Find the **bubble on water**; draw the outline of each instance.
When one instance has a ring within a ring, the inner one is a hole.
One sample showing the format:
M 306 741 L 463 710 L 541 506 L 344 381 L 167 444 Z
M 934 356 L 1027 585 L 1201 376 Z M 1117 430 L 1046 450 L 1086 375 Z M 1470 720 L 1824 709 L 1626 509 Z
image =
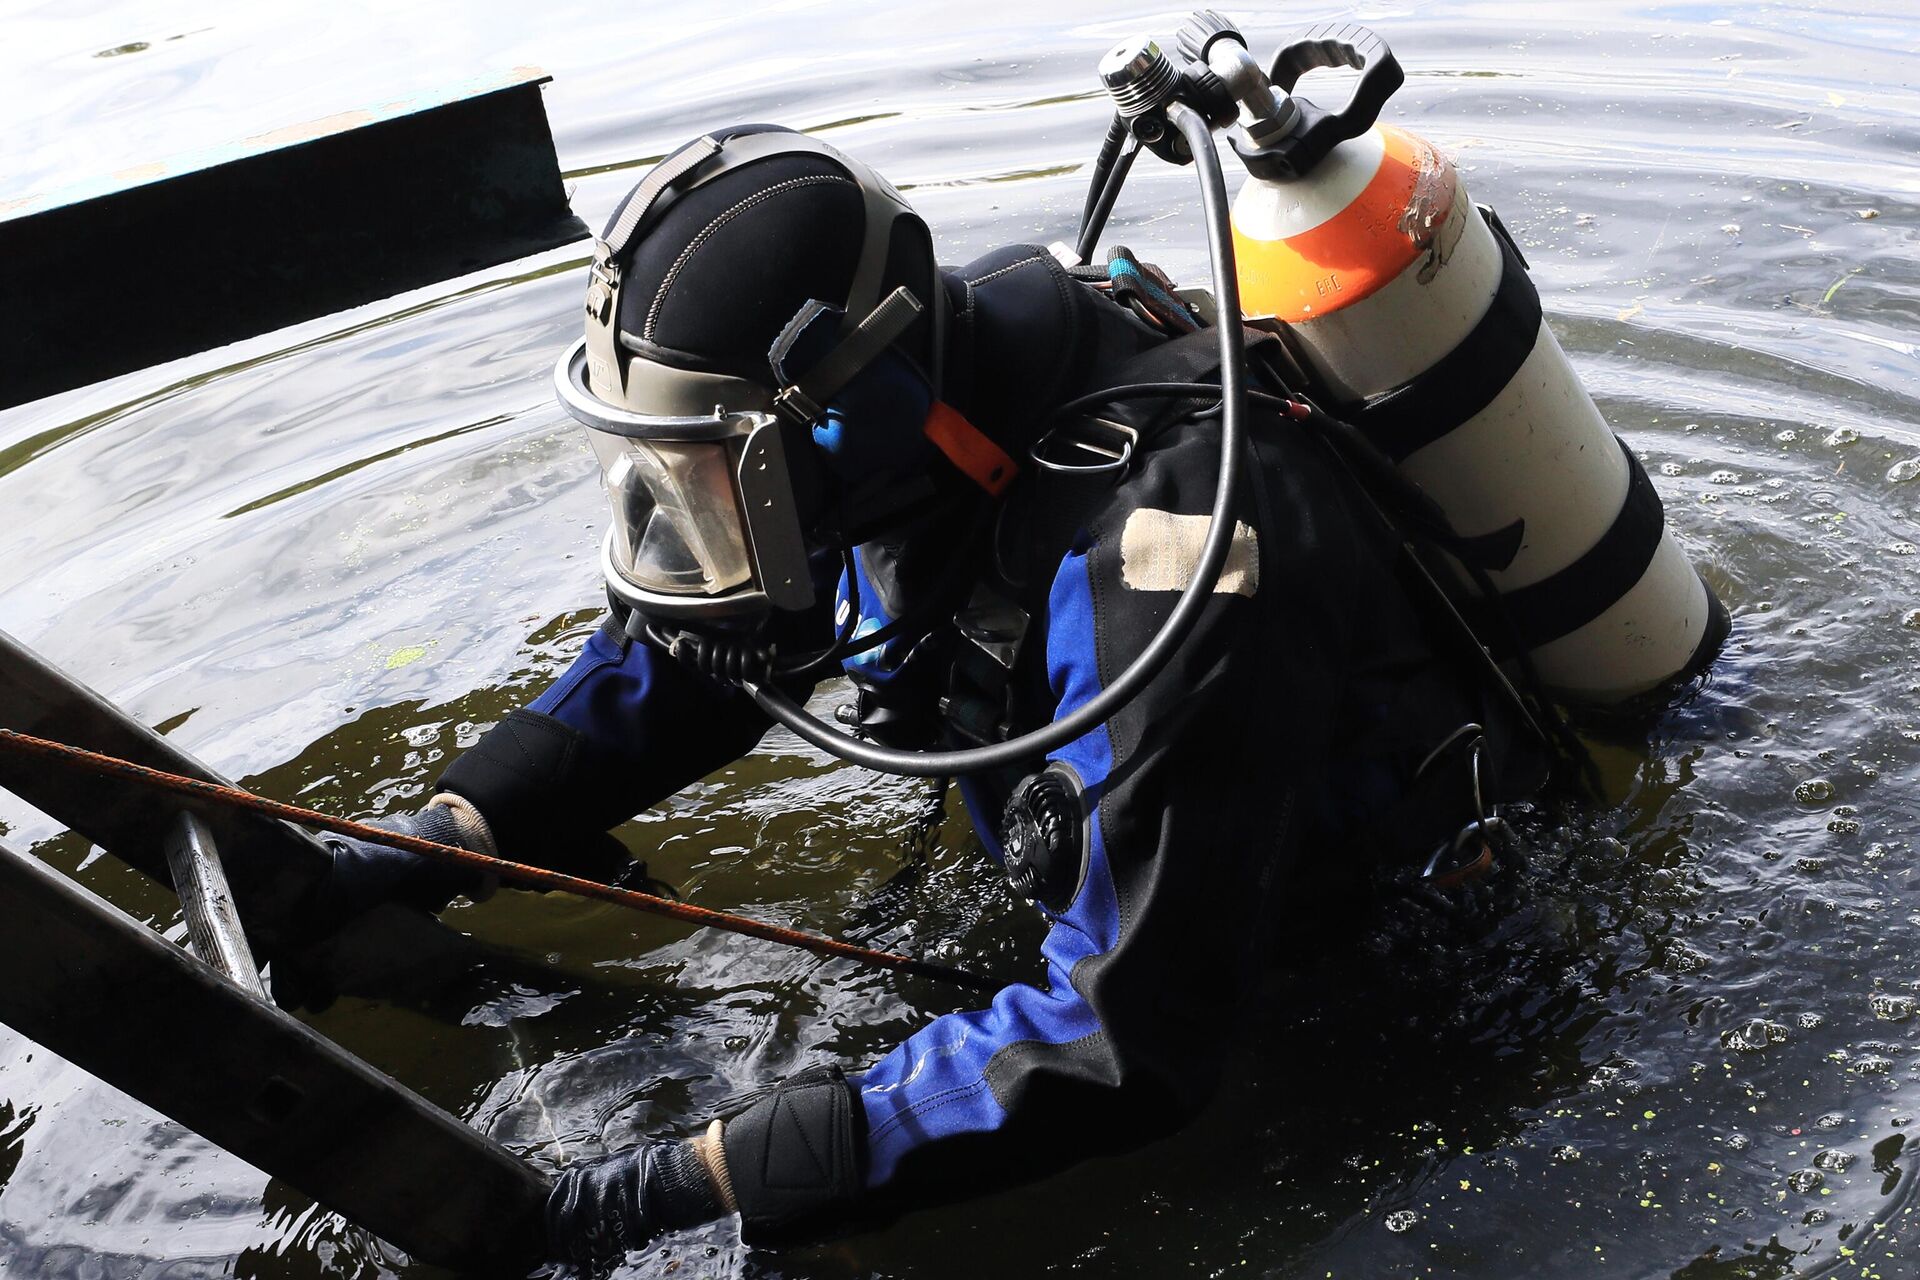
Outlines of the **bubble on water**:
M 1677 477 L 1685 474 L 1684 467 L 1680 464 L 1672 462 L 1666 462 L 1659 465 L 1659 471 L 1663 476 L 1672 477 Z
M 1913 997 L 1875 991 L 1869 998 L 1870 1008 L 1877 1019 L 1884 1021 L 1905 1021 L 1913 1015 L 1915 1008 L 1915 1001 Z
M 1564 1144 L 1554 1148 L 1550 1153 L 1550 1159 L 1556 1162 L 1565 1163 L 1578 1162 L 1581 1158 L 1581 1151 L 1571 1144 Z
M 1831 1216 L 1827 1210 L 1818 1208 L 1808 1210 L 1802 1220 L 1804 1225 L 1817 1225 L 1827 1222 Z
M 1835 791 L 1832 782 L 1821 778 L 1812 778 L 1801 782 L 1795 787 L 1793 792 L 1795 800 L 1803 804 L 1813 805 L 1823 803 L 1833 798 Z
M 1901 625 L 1908 629 L 1920 631 L 1920 608 L 1908 612 L 1901 618 Z
M 1739 1052 L 1759 1052 L 1775 1044 L 1785 1042 L 1789 1034 L 1786 1026 L 1762 1019 L 1753 1019 L 1739 1027 L 1722 1033 L 1721 1041 L 1724 1047 Z
M 1823 1025 L 1825 1021 L 1824 1015 L 1816 1011 L 1806 1011 L 1798 1015 L 1797 1022 L 1802 1029 L 1814 1029 Z
M 1385 1225 L 1390 1232 L 1403 1233 L 1409 1230 L 1421 1221 L 1420 1213 L 1410 1209 L 1401 1209 L 1386 1214 Z
M 1699 972 L 1709 967 L 1710 959 L 1705 954 L 1683 943 L 1676 943 L 1668 947 L 1666 969 L 1679 974 L 1690 974 Z
M 1877 1055 L 1867 1055 L 1860 1058 L 1851 1064 L 1853 1070 L 1861 1074 L 1874 1075 L 1882 1075 L 1891 1072 L 1894 1065 L 1891 1059 Z
M 1889 483 L 1900 483 L 1908 481 L 1920 476 L 1920 457 L 1903 460 L 1895 464 L 1888 472 L 1886 478 Z
M 1823 1173 L 1813 1168 L 1802 1168 L 1788 1175 L 1787 1182 L 1790 1189 L 1799 1194 L 1809 1194 L 1823 1186 L 1825 1179 Z
M 1920 547 L 1913 543 L 1904 541 L 1898 541 L 1888 545 L 1887 550 L 1890 554 L 1905 556 L 1915 554 L 1920 551 Z
M 1844 1126 L 1848 1119 L 1843 1113 L 1824 1113 L 1813 1122 L 1816 1128 L 1829 1131 L 1836 1130 Z
M 1856 430 L 1846 427 L 1836 429 L 1825 438 L 1824 443 L 1830 446 L 1846 446 L 1855 443 L 1860 439 L 1859 434 Z
M 1750 1148 L 1752 1139 L 1742 1132 L 1735 1131 L 1727 1135 L 1723 1143 L 1730 1151 L 1743 1152 Z
M 1862 823 L 1858 818 L 1841 814 L 1829 820 L 1827 827 L 1828 831 L 1840 834 L 1857 834 L 1862 828 Z
M 1640 1064 L 1632 1059 L 1619 1058 L 1611 1062 L 1601 1064 L 1594 1069 L 1586 1083 L 1587 1089 L 1594 1091 L 1616 1092 L 1628 1096 L 1638 1091 L 1639 1083 L 1631 1078 L 1631 1073 L 1639 1069 Z
M 1719 469 L 1710 473 L 1707 478 L 1710 483 L 1722 485 L 1737 485 L 1742 480 L 1738 473 L 1727 469 Z
M 1798 437 L 1796 431 L 1790 428 L 1784 429 L 1775 434 L 1774 438 L 1777 442 L 1784 443 L 1792 443 L 1796 441 Z
M 1853 1164 L 1856 1158 L 1854 1154 L 1843 1150 L 1833 1149 L 1824 1149 L 1815 1154 L 1813 1161 L 1814 1166 L 1823 1171 L 1836 1173 L 1843 1172 Z

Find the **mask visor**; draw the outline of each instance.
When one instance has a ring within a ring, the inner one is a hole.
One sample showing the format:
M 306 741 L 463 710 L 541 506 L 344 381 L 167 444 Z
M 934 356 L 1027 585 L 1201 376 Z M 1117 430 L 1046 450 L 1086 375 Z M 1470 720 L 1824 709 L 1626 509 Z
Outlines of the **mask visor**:
M 754 559 L 735 488 L 733 451 L 726 440 L 647 440 L 588 430 L 610 502 L 613 520 L 608 547 L 610 564 L 621 577 L 643 591 L 672 596 L 718 596 L 752 583 Z

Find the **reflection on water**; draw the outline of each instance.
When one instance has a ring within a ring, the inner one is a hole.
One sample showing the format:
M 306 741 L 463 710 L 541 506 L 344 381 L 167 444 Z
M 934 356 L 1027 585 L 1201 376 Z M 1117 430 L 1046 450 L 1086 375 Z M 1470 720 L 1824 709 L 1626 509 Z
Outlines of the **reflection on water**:
M 1658 478 L 1675 526 L 1736 616 L 1731 646 L 1706 688 L 1645 731 L 1594 730 L 1609 793 L 1603 806 L 1547 801 L 1528 818 L 1532 863 L 1477 912 L 1453 915 L 1396 898 L 1365 920 L 1327 923 L 1248 1015 L 1247 1046 L 1214 1108 L 1193 1129 L 1147 1151 L 785 1258 L 747 1253 L 724 1225 L 660 1245 L 631 1275 L 1275 1274 L 1285 1276 L 1771 1276 L 1835 1262 L 1843 1275 L 1911 1272 L 1905 1142 L 1920 1108 L 1920 895 L 1911 870 L 1920 805 L 1920 325 L 1920 119 L 1909 66 L 1920 23 L 1894 2 L 1797 10 L 1633 4 L 1564 11 L 1459 3 L 1272 12 L 1247 25 L 1261 50 L 1308 22 L 1353 15 L 1383 31 L 1411 72 L 1389 116 L 1441 142 L 1520 236 L 1568 353 Z M 448 757 L 552 675 L 595 622 L 600 501 L 589 456 L 548 398 L 548 364 L 576 326 L 580 262 L 565 252 L 0 414 L 0 622 L 218 766 L 280 796 L 363 816 L 414 804 Z M 537 21 L 512 10 L 72 5 L 9 19 L 6 195 L 523 62 L 554 72 L 548 104 L 579 212 L 596 224 L 651 159 L 715 122 L 766 118 L 826 131 L 912 192 L 952 261 L 1001 242 L 1066 236 L 1104 119 L 1089 68 L 1111 40 L 1177 13 L 990 3 L 941 12 L 789 2 L 735 10 L 543 6 Z M 953 1000 L 940 989 L 582 903 L 507 893 L 452 918 L 515 957 L 427 1000 L 339 1003 L 316 1021 L 325 1032 L 533 1159 L 574 1159 L 682 1128 L 809 1063 L 868 1059 Z M 345 1276 L 419 1274 L 334 1217 L 4 1030 L 0 1032 L 0 1255 L 8 1275 Z M 921 785 L 837 767 L 777 734 L 759 752 L 622 829 L 625 843 L 694 900 L 953 959 L 1008 978 L 1032 973 L 1036 929 L 976 857 L 956 805 L 924 866 L 903 852 Z M 1205 265 L 1186 173 L 1142 163 L 1112 232 L 1189 279 Z M 139 917 L 177 928 L 170 898 L 7 799 L 0 823 Z

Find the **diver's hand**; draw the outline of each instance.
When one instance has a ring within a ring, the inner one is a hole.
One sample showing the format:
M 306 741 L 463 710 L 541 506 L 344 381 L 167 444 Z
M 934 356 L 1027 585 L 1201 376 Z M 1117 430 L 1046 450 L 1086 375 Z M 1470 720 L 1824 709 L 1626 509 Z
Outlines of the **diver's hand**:
M 313 905 L 311 924 L 319 934 L 330 934 L 346 921 L 383 902 L 396 902 L 429 914 L 438 914 L 458 895 L 485 898 L 497 885 L 497 879 L 482 872 L 403 850 L 343 836 L 326 836 L 323 841 L 332 856 L 332 868 Z M 493 842 L 484 820 L 466 801 L 443 793 L 418 814 L 393 816 L 375 824 L 385 829 L 481 853 L 494 854 Z
M 709 1222 L 727 1213 L 707 1151 L 718 1152 L 718 1141 L 700 1139 L 693 1141 L 648 1142 L 636 1148 L 564 1171 L 553 1186 L 545 1210 L 547 1256 L 589 1271 L 613 1262 L 664 1232 Z
M 458 894 L 484 899 L 497 885 L 495 876 L 368 841 L 331 835 L 322 838 L 332 865 L 268 965 L 271 995 L 281 1009 L 323 1011 L 344 991 L 360 989 L 369 979 L 417 963 L 423 943 L 433 943 L 435 927 L 415 914 L 436 915 Z M 491 836 L 478 812 L 457 796 L 441 795 L 418 814 L 385 818 L 375 826 L 479 852 L 494 853 Z M 379 911 L 390 903 L 396 910 Z

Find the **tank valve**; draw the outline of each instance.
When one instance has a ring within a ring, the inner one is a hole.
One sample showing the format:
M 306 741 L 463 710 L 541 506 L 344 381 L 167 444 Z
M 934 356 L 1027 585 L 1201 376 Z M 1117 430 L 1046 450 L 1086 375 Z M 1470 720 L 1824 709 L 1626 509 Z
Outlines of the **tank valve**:
M 1300 114 L 1292 99 L 1284 94 L 1276 95 L 1265 71 L 1250 53 L 1245 36 L 1234 24 L 1212 9 L 1193 12 L 1178 34 L 1178 45 L 1183 55 L 1198 67 L 1207 68 L 1239 107 L 1240 122 L 1256 147 L 1267 147 L 1291 132 Z
M 1156 41 L 1149 37 L 1137 37 L 1116 46 L 1105 55 L 1097 68 L 1101 81 L 1115 101 L 1119 114 L 1129 122 L 1163 109 L 1175 96 L 1179 86 L 1179 73 Z

